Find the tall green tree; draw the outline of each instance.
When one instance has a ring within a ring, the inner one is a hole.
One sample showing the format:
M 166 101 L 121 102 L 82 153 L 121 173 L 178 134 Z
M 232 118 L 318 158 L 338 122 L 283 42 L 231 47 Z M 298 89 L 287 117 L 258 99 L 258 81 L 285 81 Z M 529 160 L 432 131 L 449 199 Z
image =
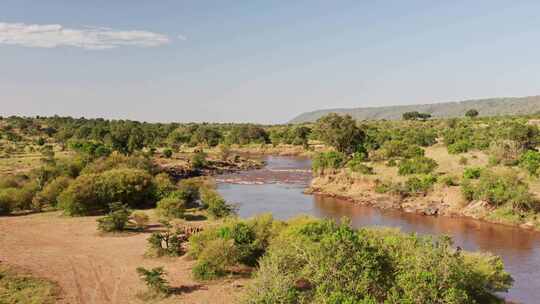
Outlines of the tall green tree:
M 350 154 L 361 148 L 365 138 L 363 130 L 358 127 L 355 120 L 349 115 L 341 116 L 335 113 L 331 113 L 317 120 L 314 130 L 317 137 L 340 152 Z

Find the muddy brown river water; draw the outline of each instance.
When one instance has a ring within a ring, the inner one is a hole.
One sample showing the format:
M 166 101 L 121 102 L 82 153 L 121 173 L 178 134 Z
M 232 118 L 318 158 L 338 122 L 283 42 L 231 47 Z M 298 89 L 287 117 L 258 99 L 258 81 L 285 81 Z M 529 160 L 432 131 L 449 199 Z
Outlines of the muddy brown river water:
M 307 195 L 302 193 L 311 180 L 310 163 L 309 159 L 302 158 L 270 156 L 266 158 L 267 166 L 262 169 L 221 176 L 217 179 L 219 192 L 229 201 L 238 204 L 240 217 L 249 217 L 257 214 L 271 212 L 275 218 L 285 219 L 302 214 L 306 214 L 322 218 L 339 219 L 344 216 L 349 217 L 355 227 L 374 226 L 399 227 L 402 231 L 436 235 L 444 234 L 452 236 L 456 245 L 468 250 L 489 251 L 502 257 L 506 268 L 512 275 L 515 281 L 511 290 L 501 296 L 516 303 L 540 303 L 540 233 L 501 225 L 487 223 L 466 218 L 430 217 L 393 210 L 385 210 L 359 205 L 340 199 L 315 195 Z

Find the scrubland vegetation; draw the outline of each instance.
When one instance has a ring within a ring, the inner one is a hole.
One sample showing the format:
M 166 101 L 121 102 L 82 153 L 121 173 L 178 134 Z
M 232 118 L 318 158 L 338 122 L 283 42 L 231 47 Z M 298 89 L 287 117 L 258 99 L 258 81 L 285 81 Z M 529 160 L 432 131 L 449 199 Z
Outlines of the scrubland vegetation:
M 15 303 L 40 304 L 50 304 L 55 303 L 59 294 L 59 289 L 56 284 L 47 280 L 33 277 L 19 270 L 0 265 L 0 303 L 10 304 Z
M 478 207 L 474 202 L 483 202 L 481 210 L 474 210 L 475 217 L 497 222 L 522 225 L 532 228 L 540 228 L 538 196 L 540 192 L 540 183 L 537 172 L 540 166 L 540 153 L 537 149 L 540 139 L 540 131 L 534 117 L 492 117 L 478 118 L 478 111 L 471 109 L 463 118 L 443 119 L 431 119 L 419 112 L 404 113 L 402 121 L 368 121 L 356 122 L 350 117 L 331 114 L 318 120 L 314 127 L 314 135 L 336 150 L 314 155 L 313 168 L 315 176 L 314 187 L 316 191 L 333 193 L 339 185 L 350 188 L 351 196 L 355 196 L 355 191 L 351 185 L 355 185 L 365 193 L 385 194 L 395 199 L 397 208 L 416 204 L 416 208 L 438 208 L 437 213 L 462 214 Z M 459 197 L 451 196 L 452 201 L 444 201 L 446 193 L 454 194 L 456 188 L 462 193 Z M 347 124 L 349 130 L 344 130 Z
M 466 252 L 454 247 L 448 237 L 431 238 L 385 229 L 352 229 L 344 219 L 341 223 L 304 217 L 281 222 L 266 214 L 250 219 L 237 219 L 235 206 L 221 197 L 210 179 L 198 177 L 212 165 L 239 162 L 239 151 L 292 147 L 312 154 L 315 190 L 325 193 L 355 196 L 355 194 L 390 197 L 403 209 L 416 205 L 438 210 L 430 213 L 470 215 L 493 221 L 539 228 L 540 154 L 536 148 L 540 140 L 540 132 L 532 117 L 502 117 L 480 118 L 472 111 L 460 119 L 431 119 L 426 113 L 410 112 L 400 121 L 356 121 L 349 116 L 331 114 L 320 119 L 315 124 L 268 126 L 245 124 L 157 124 L 95 119 L 9 117 L 0 120 L 2 171 L 0 178 L 0 214 L 5 215 L 57 210 L 70 217 L 98 216 L 96 226 L 103 238 L 115 233 L 147 233 L 146 246 L 139 255 L 158 261 L 164 257 L 174 260 L 186 256 L 195 261 L 190 269 L 192 278 L 202 282 L 234 277 L 250 277 L 242 303 L 500 303 L 495 293 L 507 290 L 512 284 L 512 278 L 505 272 L 501 258 L 490 255 Z M 140 268 L 132 270 L 147 286 L 146 300 L 170 296 L 174 289 L 166 279 L 167 267 Z M 33 160 L 11 168 L 9 163 L 25 157 Z M 192 231 L 185 224 L 196 219 L 204 222 Z M 171 170 L 179 162 L 183 167 Z
M 500 258 L 485 254 L 476 254 L 454 249 L 448 237 L 433 238 L 401 233 L 395 230 L 379 229 L 351 229 L 345 219 L 340 225 L 332 221 L 301 217 L 285 222 L 273 220 L 269 214 L 246 220 L 232 220 L 211 228 L 191 237 L 189 254 L 198 261 L 192 272 L 197 279 L 208 280 L 234 274 L 237 268 L 258 266 L 242 303 L 494 303 L 501 302 L 493 293 L 506 290 L 512 285 L 512 279 L 504 270 Z
M 312 129 L 302 126 L 279 127 L 244 124 L 153 124 L 128 121 L 108 121 L 100 119 L 76 119 L 63 117 L 37 118 L 9 117 L 0 120 L 0 158 L 4 174 L 0 175 L 0 214 L 57 209 L 63 210 L 66 214 L 75 216 L 106 213 L 110 211 L 110 204 L 119 202 L 133 209 L 156 207 L 167 217 L 181 217 L 183 208 L 187 208 L 193 198 L 181 190 L 175 192 L 176 186 L 170 179 L 177 179 L 184 176 L 173 176 L 166 170 L 178 165 L 180 173 L 187 176 L 200 175 L 201 170 L 240 163 L 243 159 L 231 149 L 253 145 L 266 146 L 288 145 L 306 147 Z M 220 217 L 232 212 L 223 207 L 223 202 L 207 193 L 208 209 L 211 216 Z M 21 166 L 16 165 L 20 159 L 24 160 Z

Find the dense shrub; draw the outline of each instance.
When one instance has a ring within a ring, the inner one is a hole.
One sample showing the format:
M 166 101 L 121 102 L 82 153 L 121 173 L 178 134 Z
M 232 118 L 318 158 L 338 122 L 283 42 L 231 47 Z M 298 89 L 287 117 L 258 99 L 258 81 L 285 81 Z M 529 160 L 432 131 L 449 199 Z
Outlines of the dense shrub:
M 345 115 L 341 116 L 335 113 L 332 113 L 318 119 L 315 125 L 314 130 L 316 137 L 335 149 L 339 152 L 347 154 L 350 154 L 358 150 L 363 144 L 365 138 L 365 134 L 362 129 L 358 127 L 355 120 L 349 115 Z
M 188 206 L 194 206 L 196 202 L 200 199 L 200 189 L 206 187 L 210 189 L 215 185 L 209 185 L 209 181 L 203 178 L 191 178 L 189 179 L 185 179 L 180 181 L 178 185 L 178 190 L 174 192 L 174 196 L 175 195 L 185 200 Z
M 164 277 L 166 273 L 162 267 L 158 267 L 148 270 L 142 267 L 138 267 L 136 270 L 140 278 L 144 281 L 148 288 L 151 293 L 156 295 L 165 294 L 169 293 L 170 289 L 169 284 Z
M 192 168 L 197 170 L 202 169 L 206 166 L 206 153 L 199 151 L 200 152 L 195 152 L 191 159 L 191 164 Z
M 398 173 L 401 175 L 418 174 L 425 174 L 430 173 L 438 166 L 436 161 L 430 158 L 424 157 L 417 157 L 403 160 L 399 163 L 398 169 Z
M 326 169 L 330 169 L 335 170 L 343 167 L 345 160 L 345 155 L 342 153 L 333 151 L 329 151 L 331 152 L 320 153 L 315 156 L 312 161 L 312 168 L 314 172 L 322 172 Z
M 469 168 L 465 168 L 465 170 L 463 170 L 463 178 L 470 179 L 478 179 L 482 173 L 482 170 L 484 169 L 477 167 L 471 167 Z
M 228 204 L 222 196 L 218 192 L 213 189 L 208 187 L 203 187 L 205 188 L 201 188 L 201 194 L 200 192 L 201 202 L 201 206 L 207 210 L 209 215 L 214 218 L 220 218 L 235 214 L 235 210 L 234 206 Z
M 362 162 L 366 161 L 365 160 L 365 156 L 364 155 L 359 153 L 355 153 L 352 158 L 348 161 L 346 165 L 351 171 L 363 174 L 373 174 L 373 168 L 368 166 Z
M 339 225 L 329 221 L 308 219 L 297 219 L 289 222 L 273 240 L 265 256 L 261 259 L 259 269 L 249 287 L 242 302 L 246 303 L 487 303 L 497 300 L 493 293 L 506 290 L 512 285 L 512 279 L 504 270 L 500 258 L 453 250 L 450 238 L 443 237 L 436 239 L 409 234 L 404 234 L 391 230 L 353 230 L 345 224 Z
M 498 174 L 487 170 L 482 170 L 479 178 L 476 182 L 470 179 L 465 179 L 462 184 L 462 193 L 467 200 L 483 200 L 495 206 L 499 206 L 507 203 L 511 204 L 514 208 L 521 209 L 530 209 L 534 207 L 536 202 L 533 196 L 529 191 L 528 185 L 518 177 L 515 172 L 503 173 Z
M 263 144 L 269 142 L 269 136 L 265 129 L 261 127 L 250 124 L 244 124 L 242 125 L 238 125 L 233 127 L 229 134 L 227 138 L 228 142 L 232 144 L 238 144 L 243 145 L 251 143 L 256 143 Z
M 139 208 L 145 206 L 147 202 L 151 199 L 153 192 L 152 177 L 144 171 L 136 169 L 129 169 L 114 169 L 98 174 L 90 174 L 82 175 L 75 179 L 65 191 L 58 198 L 60 208 L 70 215 L 86 215 L 98 212 L 106 211 L 109 203 L 116 202 L 126 202 L 132 208 Z
M 162 217 L 167 218 L 183 218 L 185 213 L 186 205 L 185 200 L 177 196 L 171 195 L 158 201 L 156 209 L 157 214 Z
M 452 144 L 448 145 L 447 149 L 450 154 L 456 154 L 468 152 L 472 147 L 471 141 L 463 139 Z
M 69 185 L 73 179 L 69 177 L 59 176 L 46 184 L 44 188 L 33 197 L 32 203 L 34 207 L 40 209 L 44 206 L 50 206 L 55 207 L 57 204 L 57 200 L 59 196 Z
M 157 200 L 163 199 L 176 189 L 176 187 L 167 173 L 160 173 L 155 176 L 153 181 L 154 185 L 154 195 Z
M 412 194 L 425 194 L 432 189 L 433 185 L 437 182 L 437 178 L 430 174 L 419 176 L 414 176 L 405 181 L 405 186 L 407 193 Z
M 540 152 L 535 151 L 531 150 L 528 150 L 520 156 L 519 163 L 520 167 L 521 167 L 528 171 L 530 175 L 534 176 L 538 176 L 540 172 L 539 173 L 540 163 Z
M 32 209 L 32 199 L 38 189 L 37 183 L 32 182 L 27 182 L 20 187 L 14 188 L 6 188 L 0 189 L 0 214 L 7 214 L 14 211 L 23 211 Z
M 238 251 L 233 240 L 227 239 L 219 238 L 208 242 L 198 257 L 197 263 L 192 270 L 195 279 L 200 280 L 208 280 L 220 277 L 227 273 L 227 268 L 235 265 L 238 261 Z
M 171 158 L 173 154 L 173 153 L 172 149 L 168 148 L 163 150 L 163 155 L 167 158 Z
M 105 216 L 98 219 L 98 230 L 105 232 L 121 231 L 125 229 L 128 222 L 131 214 L 131 210 L 129 210 L 128 206 L 119 202 L 109 204 L 109 213 Z
M 463 174 L 463 178 L 468 179 L 477 179 L 479 178 L 481 174 L 483 169 L 479 167 L 472 167 L 468 168 L 465 168 Z
M 107 171 L 114 169 L 126 169 L 124 168 L 139 169 L 151 173 L 155 171 L 154 165 L 150 159 L 146 157 L 134 155 L 128 156 L 118 153 L 113 153 L 109 156 L 104 158 L 100 158 L 90 163 L 82 170 L 81 174 L 101 173 Z
M 279 226 L 270 215 L 264 215 L 245 221 L 230 221 L 219 227 L 211 228 L 190 237 L 189 255 L 198 260 L 197 266 L 193 270 L 195 276 L 199 279 L 209 279 L 226 274 L 228 268 L 237 264 L 241 264 L 251 266 L 256 266 L 260 257 L 264 254 L 271 240 Z

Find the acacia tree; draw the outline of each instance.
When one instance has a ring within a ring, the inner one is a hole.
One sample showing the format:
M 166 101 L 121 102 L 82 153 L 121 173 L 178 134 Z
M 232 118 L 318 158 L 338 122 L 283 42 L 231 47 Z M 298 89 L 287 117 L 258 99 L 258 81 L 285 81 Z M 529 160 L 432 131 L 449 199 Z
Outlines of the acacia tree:
M 363 131 L 356 125 L 356 121 L 349 115 L 341 116 L 335 113 L 331 113 L 317 120 L 317 122 L 314 131 L 317 137 L 340 152 L 349 154 L 354 152 L 361 147 L 364 141 L 365 135 Z
M 410 112 L 406 112 L 402 114 L 403 121 L 404 120 L 418 120 L 416 119 L 425 120 L 431 118 L 431 114 L 427 113 L 421 113 L 417 111 L 412 111 Z
M 476 109 L 469 109 L 465 114 L 465 116 L 472 118 L 476 117 L 480 114 L 479 113 Z

